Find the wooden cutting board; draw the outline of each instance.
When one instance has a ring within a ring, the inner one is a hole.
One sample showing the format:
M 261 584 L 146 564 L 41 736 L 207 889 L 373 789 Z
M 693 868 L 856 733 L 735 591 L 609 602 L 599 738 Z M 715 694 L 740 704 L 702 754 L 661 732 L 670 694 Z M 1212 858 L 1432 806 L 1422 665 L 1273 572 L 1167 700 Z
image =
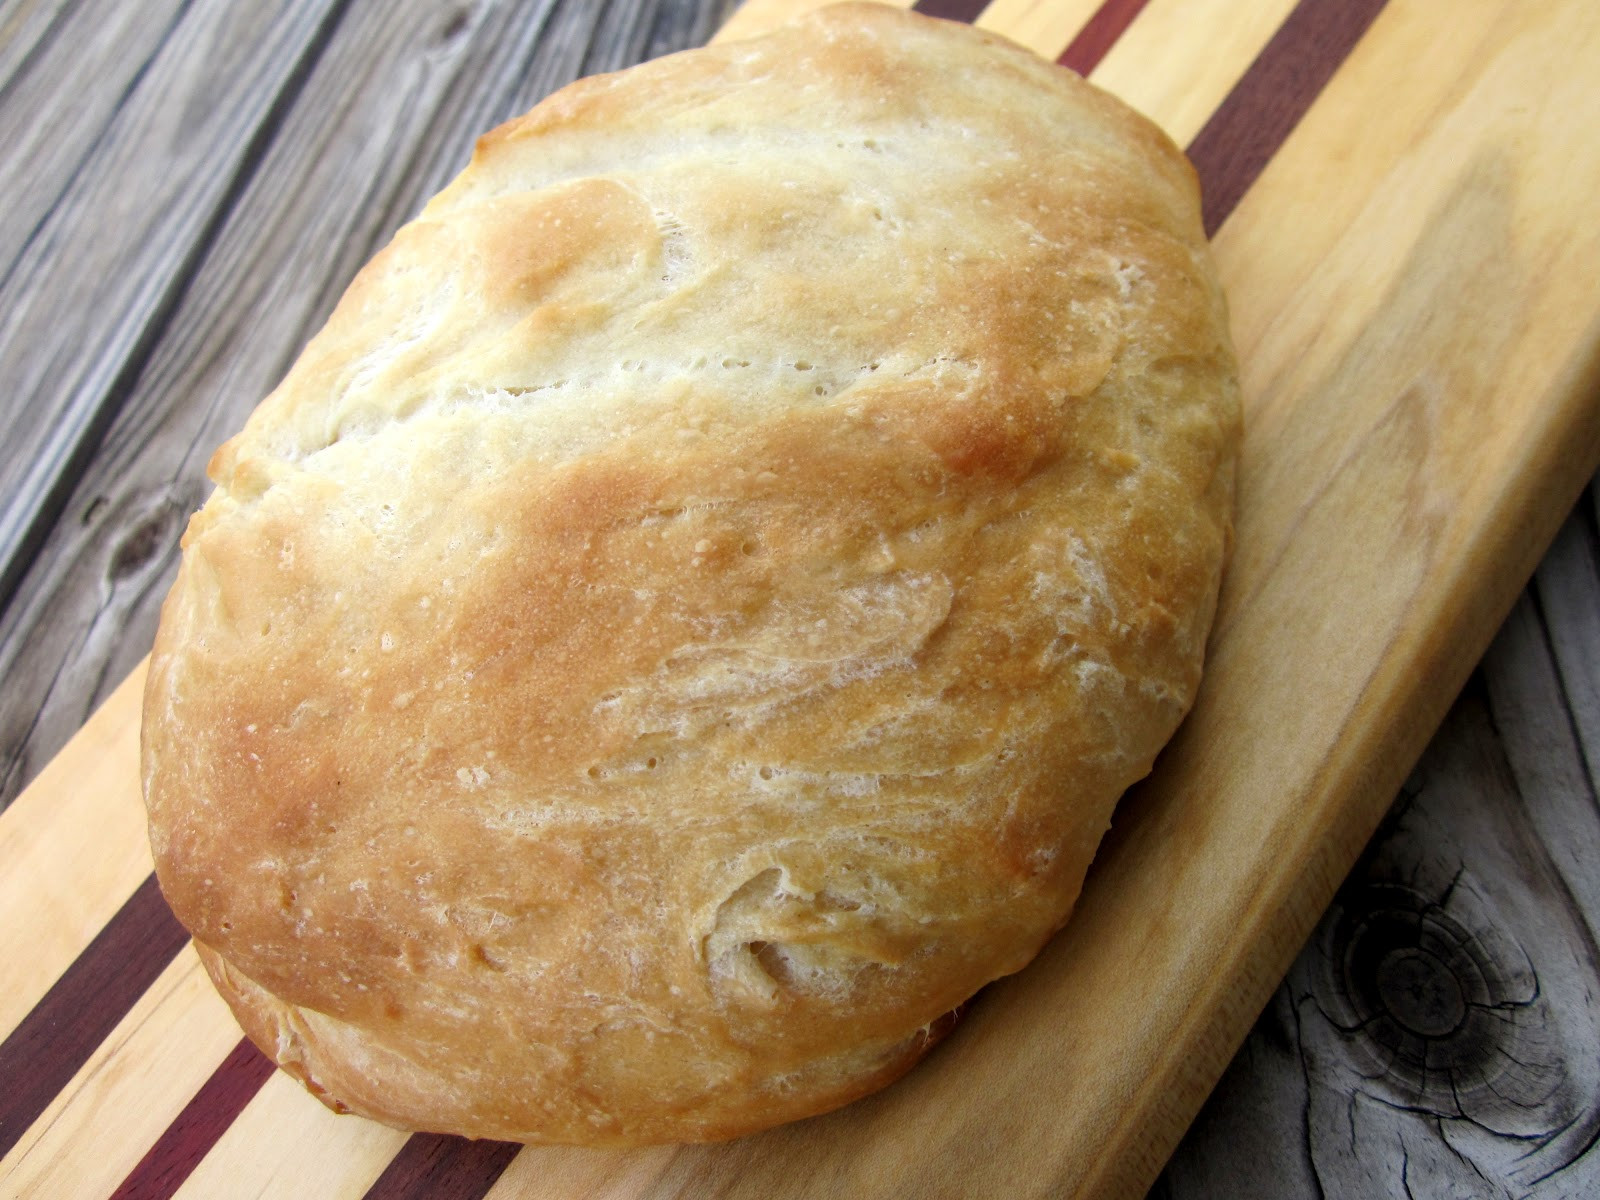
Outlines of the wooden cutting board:
M 1135 1195 L 1148 1187 L 1394 794 L 1600 456 L 1599 137 L 1600 6 L 1579 0 L 992 0 L 977 22 L 1085 71 L 1160 122 L 1197 161 L 1243 364 L 1247 415 L 1236 536 L 1201 700 L 1152 777 L 1124 801 L 1072 922 L 1028 970 L 985 991 L 959 1032 L 900 1085 L 837 1113 L 727 1145 L 624 1153 L 504 1147 L 406 1135 L 326 1111 L 247 1048 L 151 886 L 137 785 L 137 673 L 0 819 L 0 1080 L 0 1195 L 108 1195 L 130 1180 L 129 1194 L 610 1196 Z M 809 6 L 804 0 L 751 0 L 722 35 L 746 35 Z M 979 4 L 920 5 L 970 19 Z

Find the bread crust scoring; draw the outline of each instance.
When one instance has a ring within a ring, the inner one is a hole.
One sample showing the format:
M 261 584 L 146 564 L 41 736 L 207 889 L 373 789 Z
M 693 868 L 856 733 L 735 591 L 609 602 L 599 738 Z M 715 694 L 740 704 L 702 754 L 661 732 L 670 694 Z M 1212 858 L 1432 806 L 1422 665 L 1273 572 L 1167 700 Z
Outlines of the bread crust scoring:
M 710 47 L 575 84 L 480 140 L 470 166 L 364 269 L 285 380 L 211 462 L 216 491 L 191 523 L 152 659 L 144 721 L 144 781 L 161 886 L 253 1040 L 330 1103 L 398 1125 L 496 1138 L 617 1145 L 727 1137 L 834 1107 L 891 1080 L 932 1044 L 946 1015 L 989 980 L 1021 968 L 1068 915 L 1118 796 L 1149 767 L 1194 697 L 1227 538 L 1238 415 L 1235 368 L 1190 166 L 1156 128 L 1072 75 L 986 33 L 891 10 L 848 4 L 751 41 Z

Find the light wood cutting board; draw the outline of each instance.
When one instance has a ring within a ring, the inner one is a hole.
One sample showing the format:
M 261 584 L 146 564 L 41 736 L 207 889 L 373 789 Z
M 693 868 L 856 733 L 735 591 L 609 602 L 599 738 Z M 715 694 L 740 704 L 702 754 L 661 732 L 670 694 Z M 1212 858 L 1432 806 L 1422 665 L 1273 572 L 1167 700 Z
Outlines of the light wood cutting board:
M 1586 0 L 1250 0 L 993 0 L 978 22 L 1083 68 L 1188 144 L 1201 170 L 1244 374 L 1246 421 L 1235 546 L 1200 702 L 1150 779 L 1125 799 L 1072 922 L 1027 971 L 987 989 L 953 1038 L 898 1086 L 837 1113 L 724 1146 L 619 1153 L 565 1150 L 429 1152 L 490 1196 L 1134 1195 L 1147 1188 L 1385 809 L 1600 456 L 1600 228 L 1592 209 L 1599 184 L 1600 8 Z M 334 1118 L 282 1076 L 260 1082 L 225 1009 L 204 983 L 191 950 L 163 949 L 136 783 L 137 674 L 0 820 L 0 1038 L 40 1037 L 28 1019 L 70 982 L 95 1001 L 84 961 L 112 951 L 153 962 L 130 1005 L 0 1160 L 0 1195 L 109 1195 L 182 1115 L 227 1110 L 181 1192 L 199 1196 L 272 1193 L 358 1195 L 390 1178 L 416 1140 L 354 1118 Z M 752 0 L 723 34 L 748 34 L 809 6 L 803 0 Z

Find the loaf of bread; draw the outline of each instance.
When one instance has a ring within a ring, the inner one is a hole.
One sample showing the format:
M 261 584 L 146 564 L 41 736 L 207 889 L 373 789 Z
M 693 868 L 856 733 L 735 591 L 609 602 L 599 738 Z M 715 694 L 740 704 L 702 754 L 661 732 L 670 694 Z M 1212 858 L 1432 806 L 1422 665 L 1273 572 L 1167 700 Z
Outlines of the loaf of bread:
M 1146 773 L 1194 697 L 1227 541 L 1237 426 L 1235 367 L 1190 165 L 1155 127 L 1071 74 L 984 32 L 884 8 L 848 4 L 750 41 L 710 47 L 575 84 L 480 140 L 470 165 L 364 269 L 285 379 L 210 463 L 216 491 L 191 522 L 152 660 L 144 716 L 144 779 L 160 885 L 252 1040 L 329 1104 L 404 1127 L 525 1141 L 613 1145 L 725 1138 L 842 1105 L 905 1072 L 984 983 L 1023 967 L 1067 917 L 1120 792 Z

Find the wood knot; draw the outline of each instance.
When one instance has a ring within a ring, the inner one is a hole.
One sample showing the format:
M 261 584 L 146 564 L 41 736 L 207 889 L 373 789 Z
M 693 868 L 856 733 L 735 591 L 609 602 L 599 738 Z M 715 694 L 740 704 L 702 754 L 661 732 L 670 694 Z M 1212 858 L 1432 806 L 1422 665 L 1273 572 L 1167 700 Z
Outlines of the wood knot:
M 1530 964 L 1495 929 L 1470 927 L 1462 917 L 1484 914 L 1446 910 L 1455 882 L 1439 897 L 1400 883 L 1366 883 L 1342 895 L 1327 929 L 1326 962 L 1331 969 L 1316 998 L 1331 1022 L 1370 1062 L 1373 1080 L 1381 1079 L 1400 1104 L 1448 1114 L 1456 1114 L 1466 1093 L 1487 1088 L 1501 1095 L 1546 1095 L 1560 1084 L 1559 1066 L 1522 1053 L 1518 1043 L 1544 1026 L 1540 990 Z M 1542 1078 L 1553 1069 L 1558 1078 Z
M 1448 1037 L 1460 1029 L 1468 1014 L 1462 982 L 1450 963 L 1427 948 L 1399 947 L 1385 954 L 1377 964 L 1375 976 L 1377 991 L 1390 1015 L 1401 1027 L 1418 1036 L 1426 1038 Z
M 114 513 L 105 535 L 111 541 L 105 575 L 111 584 L 116 585 L 164 566 L 176 552 L 191 506 L 188 497 L 175 490 L 164 489 L 155 493 L 137 497 Z
M 436 38 L 436 44 L 440 46 L 449 46 L 461 40 L 463 36 L 469 32 L 473 21 L 473 13 L 470 7 L 456 9 L 448 14 Z

